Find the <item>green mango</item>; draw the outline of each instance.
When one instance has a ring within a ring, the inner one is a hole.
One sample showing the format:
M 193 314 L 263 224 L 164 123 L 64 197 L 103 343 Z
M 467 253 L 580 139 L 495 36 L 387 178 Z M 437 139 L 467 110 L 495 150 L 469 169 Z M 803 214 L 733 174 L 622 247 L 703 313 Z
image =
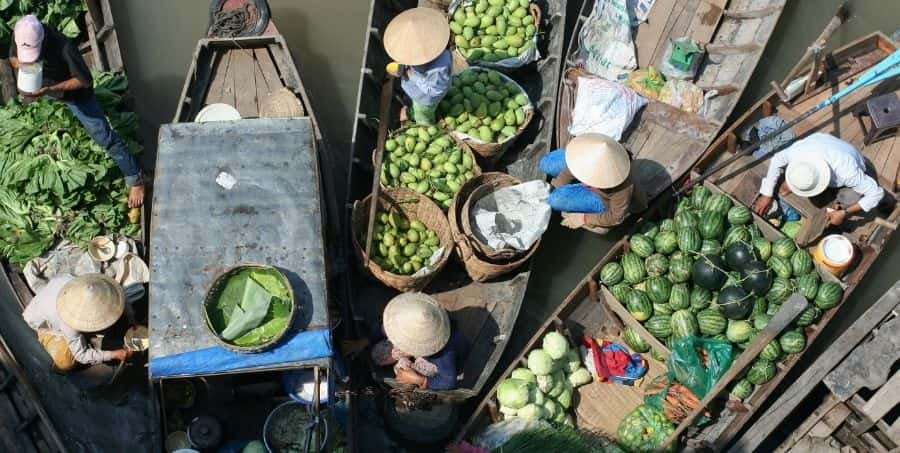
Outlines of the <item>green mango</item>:
M 479 105 L 479 106 L 475 112 L 475 115 L 480 118 L 484 118 L 487 114 L 487 110 L 486 105 L 483 103 Z
M 523 17 L 520 20 L 521 24 L 523 27 L 527 27 L 529 25 L 533 25 L 534 23 L 534 17 L 530 15 Z
M 498 102 L 493 102 L 488 105 L 488 115 L 492 117 L 496 116 L 500 113 L 502 109 L 502 105 Z
M 513 11 L 512 10 L 511 16 L 514 17 L 521 19 L 522 18 L 528 16 L 528 12 L 526 8 L 521 6 Z
M 443 164 L 443 167 L 445 171 L 449 174 L 456 174 L 458 171 L 455 164 L 452 163 L 448 161 Z
M 418 128 L 416 129 L 418 137 L 417 136 L 418 140 L 425 142 L 426 144 L 431 141 L 431 136 L 428 132 L 426 128 Z
M 479 0 L 475 5 L 475 10 L 476 14 L 481 14 L 485 12 L 488 8 L 488 4 L 486 0 Z
M 518 0 L 520 6 L 524 8 L 528 8 L 531 1 L 529 0 Z
M 474 30 L 471 26 L 467 26 L 463 28 L 462 35 L 467 41 L 471 41 L 474 38 L 475 34 Z M 467 46 L 471 46 L 470 42 Z
M 463 30 L 463 28 L 458 22 L 452 21 L 449 24 L 450 29 L 453 34 L 456 35 L 462 34 Z
M 469 45 L 470 47 L 474 48 L 481 47 L 481 37 L 479 36 L 475 36 L 470 40 Z
M 442 148 L 446 148 L 450 146 L 452 144 L 451 143 L 450 139 L 446 136 L 441 136 L 434 141 L 433 144 Z
M 491 122 L 490 126 L 491 130 L 495 132 L 499 132 L 505 127 L 505 123 L 501 120 L 500 119 L 496 119 Z
M 473 163 L 474 163 L 473 159 L 471 155 L 467 153 L 463 153 L 462 158 L 462 165 L 465 170 L 471 170 L 473 167 Z
M 454 164 L 456 164 L 460 162 L 462 158 L 462 151 L 460 150 L 456 150 L 450 154 L 450 157 L 448 158 L 448 162 Z
M 466 27 L 477 27 L 480 23 L 480 19 L 477 17 L 473 16 L 471 17 L 467 17 L 463 24 Z
M 466 19 L 466 15 L 462 8 L 459 8 L 454 12 L 453 17 L 453 21 L 458 24 L 460 25 L 464 23 Z
M 457 116 L 464 112 L 464 106 L 461 104 L 456 104 L 450 109 L 449 114 L 451 116 Z
M 497 36 L 483 36 L 481 40 L 481 44 L 484 46 L 490 46 L 499 39 Z
M 455 129 L 456 125 L 457 125 L 456 120 L 454 117 L 450 116 L 451 117 L 445 117 L 444 120 L 445 124 L 451 129 Z
M 521 19 L 515 16 L 511 15 L 510 14 L 507 18 L 507 34 L 511 28 L 517 28 L 522 25 L 521 24 Z
M 420 164 L 421 159 L 418 154 L 411 154 L 406 157 L 407 162 L 409 163 L 411 167 L 418 167 Z
M 480 139 L 485 142 L 493 142 L 494 137 L 494 133 L 489 127 L 485 126 L 481 126 L 478 131 Z
M 520 35 L 515 35 L 513 36 L 506 36 L 504 39 L 507 44 L 511 47 L 517 47 L 515 48 L 521 47 L 524 43 L 524 37 Z
M 389 151 L 390 152 L 395 150 L 398 146 L 397 142 L 393 139 L 389 139 L 385 141 L 385 150 Z
M 405 148 L 407 151 L 412 152 L 414 149 L 416 145 L 416 141 L 415 139 L 411 137 L 407 137 L 404 142 Z
M 536 32 L 536 28 L 534 25 L 530 24 L 525 26 L 525 35 L 528 39 L 529 38 L 533 37 Z
M 468 133 L 471 128 L 470 124 L 466 123 L 461 123 L 463 124 L 458 124 L 455 129 L 456 130 L 462 133 Z
M 424 171 L 430 171 L 432 168 L 432 162 L 426 157 L 422 158 L 419 164 L 419 167 Z
M 524 106 L 529 104 L 529 100 L 528 99 L 525 95 L 520 93 L 520 94 L 516 95 L 514 99 L 519 106 Z
M 420 153 L 425 151 L 427 147 L 427 143 L 419 141 L 421 142 L 417 142 L 415 146 L 413 151 L 417 153 Z
M 485 94 L 485 95 L 489 100 L 494 101 L 499 101 L 503 99 L 502 95 L 499 91 L 491 89 L 493 90 L 488 90 Z
M 511 57 L 517 57 L 520 53 L 519 48 L 515 47 L 507 47 L 506 51 L 510 58 Z
M 416 185 L 415 189 L 414 190 L 419 193 L 421 194 L 425 194 L 429 189 L 430 188 L 427 181 L 419 181 Z M 411 230 L 409 231 L 413 231 L 415 230 Z
M 458 48 L 465 49 L 467 49 L 469 46 L 468 40 L 463 36 L 461 35 L 455 35 L 454 38 L 454 42 Z
M 484 83 L 480 81 L 478 81 L 473 84 L 472 88 L 475 93 L 482 94 L 486 93 L 487 89 Z
M 508 44 L 505 40 L 498 40 L 491 45 L 495 49 L 502 50 L 506 49 L 509 45 Z
M 501 6 L 501 8 L 504 4 L 504 0 L 488 0 L 489 5 L 494 6 Z
M 485 84 L 489 84 L 488 72 L 490 71 L 479 71 L 477 75 L 478 81 L 480 81 Z
M 484 29 L 494 24 L 494 16 L 487 15 L 483 15 L 482 17 L 481 15 L 479 27 L 483 29 Z
M 495 24 L 497 19 L 497 18 L 502 17 L 503 10 L 502 7 L 498 6 L 492 6 L 487 9 L 486 14 L 491 17 L 495 17 Z
M 523 109 L 519 108 L 515 110 L 516 122 L 517 125 L 520 126 L 524 123 L 525 119 L 525 113 Z
M 507 110 L 504 114 L 504 122 L 506 126 L 514 126 L 517 124 L 516 120 L 516 116 L 514 112 L 515 111 Z

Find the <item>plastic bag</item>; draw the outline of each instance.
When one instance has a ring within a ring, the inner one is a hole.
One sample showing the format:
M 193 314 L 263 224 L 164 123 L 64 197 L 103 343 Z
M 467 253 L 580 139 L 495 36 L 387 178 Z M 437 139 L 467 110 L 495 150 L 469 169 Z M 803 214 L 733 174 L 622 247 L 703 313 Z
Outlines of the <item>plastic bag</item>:
M 620 140 L 622 135 L 630 124 L 633 118 L 642 107 L 648 103 L 646 99 L 622 84 L 595 77 L 579 77 L 575 103 L 572 113 L 572 122 L 569 128 L 570 134 L 574 136 L 586 133 L 597 133 L 606 135 L 616 140 Z
M 637 68 L 636 52 L 632 39 L 631 20 L 625 0 L 599 0 L 595 3 L 591 14 L 585 22 L 581 29 L 579 59 L 584 62 L 584 68 L 591 73 L 613 81 L 623 81 L 631 71 Z
M 503 444 L 514 435 L 525 430 L 534 429 L 544 426 L 550 426 L 546 421 L 538 420 L 528 420 L 520 418 L 510 418 L 489 426 L 485 429 L 473 439 L 473 445 L 482 448 L 491 450 Z
M 652 65 L 646 69 L 640 69 L 633 72 L 629 75 L 625 84 L 630 88 L 634 90 L 639 94 L 649 99 L 659 99 L 661 91 L 666 84 L 665 79 L 660 72 L 655 69 Z
M 666 439 L 674 430 L 674 426 L 661 411 L 642 403 L 620 422 L 616 434 L 618 444 L 628 451 L 633 453 L 656 452 Z M 674 443 L 664 451 L 675 451 L 678 443 Z
M 536 180 L 496 190 L 477 201 L 470 215 L 474 225 L 473 231 L 478 241 L 496 250 L 513 250 L 528 251 L 535 242 L 539 240 L 548 227 L 552 212 L 546 201 L 550 193 L 550 185 L 543 181 Z
M 730 368 L 733 358 L 732 344 L 726 341 L 693 337 L 688 337 L 676 341 L 667 362 L 668 372 L 672 378 L 689 388 L 696 396 L 702 399 L 712 388 L 721 376 Z
M 668 80 L 660 91 L 658 100 L 687 112 L 694 113 L 699 112 L 704 102 L 704 91 L 689 81 L 681 80 Z

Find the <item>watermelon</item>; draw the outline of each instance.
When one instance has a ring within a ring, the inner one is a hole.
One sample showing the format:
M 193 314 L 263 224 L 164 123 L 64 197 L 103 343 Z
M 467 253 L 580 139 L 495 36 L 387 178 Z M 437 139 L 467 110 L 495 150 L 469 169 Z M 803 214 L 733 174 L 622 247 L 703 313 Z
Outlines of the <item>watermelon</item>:
M 730 228 L 726 231 L 725 237 L 723 241 L 723 247 L 727 247 L 732 244 L 736 242 L 740 242 L 749 243 L 751 239 L 749 231 L 746 226 L 740 225 L 735 225 Z
M 763 261 L 767 261 L 771 255 L 772 249 L 772 243 L 764 238 L 760 237 L 752 240 L 752 244 L 755 252 L 758 258 Z
M 841 302 L 843 295 L 843 290 L 839 284 L 830 281 L 828 282 L 824 282 L 819 285 L 816 296 L 814 300 L 815 305 L 821 309 L 826 310 L 834 307 Z
M 703 239 L 717 239 L 722 236 L 725 230 L 725 216 L 716 212 L 707 212 L 705 211 L 700 214 L 700 219 L 697 227 L 700 234 Z
M 752 325 L 748 321 L 742 320 L 733 320 L 727 323 L 726 334 L 727 339 L 733 343 L 742 343 L 750 339 L 753 333 L 754 333 Z
M 735 399 L 739 400 L 743 400 L 751 396 L 755 386 L 750 382 L 746 379 L 741 379 L 734 384 L 731 389 L 729 395 Z
M 671 315 L 675 310 L 667 303 L 653 303 L 653 310 L 654 314 L 660 314 Z
M 787 354 L 792 354 L 802 352 L 806 345 L 806 338 L 802 331 L 798 330 L 788 330 L 780 336 L 778 341 L 783 352 Z
M 677 229 L 673 219 L 668 218 L 662 220 L 659 225 L 659 232 L 673 232 Z
M 639 321 L 645 321 L 653 314 L 653 310 L 651 302 L 645 292 L 637 289 L 633 289 L 628 294 L 625 301 L 625 307 L 633 317 Z
M 798 326 L 805 327 L 814 324 L 822 314 L 822 310 L 814 305 L 810 305 L 799 314 L 794 323 Z
M 698 312 L 696 316 L 699 330 L 703 335 L 710 336 L 722 333 L 724 332 L 727 326 L 727 320 L 722 313 L 714 309 L 703 309 Z
M 771 319 L 771 316 L 764 313 L 760 313 L 758 314 L 752 314 L 751 316 L 753 327 L 757 330 L 761 330 L 765 328 L 765 327 Z
M 811 272 L 814 268 L 812 260 L 808 252 L 802 249 L 797 249 L 792 255 L 790 259 L 793 275 L 798 277 Z
M 677 213 L 674 219 L 676 226 L 676 231 L 685 228 L 696 228 L 699 222 L 697 215 L 693 212 L 688 210 L 684 210 Z
M 668 278 L 674 283 L 682 283 L 691 279 L 692 267 L 692 260 L 684 254 L 679 254 L 677 255 L 673 254 L 669 261 L 669 271 Z
M 668 300 L 670 306 L 676 310 L 691 308 L 690 295 L 687 283 L 680 283 L 671 286 L 671 288 Z
M 691 192 L 690 197 L 692 205 L 698 208 L 702 208 L 709 197 L 712 193 L 707 187 L 700 185 L 693 187 Z
M 657 223 L 652 221 L 646 221 L 639 227 L 639 232 L 648 238 L 652 240 L 659 231 L 659 227 Z
M 669 264 L 668 259 L 666 256 L 659 253 L 655 253 L 647 258 L 644 263 L 646 274 L 651 277 L 656 277 L 665 275 L 668 270 Z
M 781 357 L 782 353 L 780 345 L 778 341 L 771 341 L 763 348 L 759 355 L 759 358 L 765 360 L 773 362 L 777 361 Z
M 765 360 L 756 360 L 751 366 L 747 374 L 747 380 L 753 384 L 760 385 L 765 383 L 772 379 L 776 372 L 776 368 L 773 362 Z
M 671 316 L 667 314 L 655 314 L 644 323 L 644 327 L 655 337 L 659 339 L 664 339 L 668 337 L 672 334 L 671 321 Z
M 665 363 L 666 359 L 666 357 L 659 351 L 655 349 L 651 349 L 650 353 L 650 357 L 659 362 Z
M 695 208 L 691 202 L 690 198 L 685 197 L 680 199 L 677 201 L 675 213 L 677 215 L 682 212 L 689 211 L 693 211 Z
M 754 299 L 753 306 L 751 312 L 751 317 L 755 316 L 758 314 L 765 314 L 768 310 L 768 302 L 762 297 L 757 297 Z
M 727 219 L 730 224 L 735 225 L 744 225 L 749 224 L 752 220 L 752 215 L 750 209 L 745 206 L 741 205 L 736 205 L 728 210 L 727 215 Z
M 780 231 L 784 234 L 789 238 L 794 239 L 801 229 L 803 224 L 799 221 L 787 221 L 781 226 Z
M 681 309 L 676 311 L 671 315 L 670 319 L 672 327 L 672 339 L 679 339 L 697 335 L 698 331 L 698 324 L 693 314 L 688 310 Z
M 695 261 L 691 267 L 691 275 L 695 284 L 712 291 L 717 290 L 724 284 L 726 277 L 724 270 L 726 266 L 722 259 L 715 255 L 703 255 Z
M 600 281 L 608 287 L 611 287 L 619 283 L 623 280 L 624 274 L 622 267 L 618 262 L 610 262 L 602 267 L 600 274 Z
M 778 276 L 773 279 L 772 285 L 766 296 L 768 302 L 776 304 L 780 304 L 788 298 L 793 291 L 793 285 L 791 281 L 782 277 Z
M 819 278 L 816 272 L 811 272 L 797 277 L 796 281 L 798 288 L 807 300 L 814 301 L 816 296 L 819 284 Z
M 744 266 L 755 259 L 755 257 L 751 246 L 745 242 L 736 242 L 726 246 L 724 255 L 726 263 L 730 269 L 737 271 L 742 270 Z
M 664 277 L 651 277 L 646 280 L 645 285 L 646 294 L 653 303 L 666 303 L 669 299 L 672 288 L 672 282 Z
M 617 300 L 623 303 L 627 298 L 628 293 L 632 291 L 631 287 L 625 283 L 621 283 L 608 288 L 610 291 Z
M 734 320 L 744 319 L 750 314 L 753 306 L 753 301 L 751 296 L 742 288 L 738 286 L 730 286 L 722 289 L 718 296 L 717 304 L 727 318 Z
M 750 236 L 751 242 L 755 240 L 760 238 L 764 238 L 764 236 L 759 228 L 756 224 L 747 224 L 746 227 L 748 231 Z
M 667 255 L 678 249 L 677 236 L 675 231 L 665 230 L 667 231 L 662 231 L 657 234 L 654 240 L 654 244 L 655 248 L 659 253 Z
M 710 254 L 717 255 L 721 254 L 721 244 L 719 241 L 712 239 L 704 239 L 701 244 L 700 254 Z
M 766 312 L 767 315 L 773 316 L 777 313 L 781 306 L 780 304 L 772 303 L 768 301 L 768 306 Z
M 649 257 L 654 251 L 653 241 L 642 234 L 635 234 L 629 239 L 630 251 L 643 258 Z
M 772 252 L 773 256 L 777 256 L 785 259 L 789 259 L 793 254 L 796 250 L 796 246 L 793 240 L 787 237 L 783 237 L 776 240 L 772 243 Z
M 747 291 L 751 293 L 755 296 L 765 296 L 772 284 L 772 275 L 767 266 L 761 262 L 753 260 L 745 264 L 741 271 L 741 286 Z
M 627 345 L 634 351 L 638 353 L 644 353 L 650 351 L 650 346 L 641 338 L 637 331 L 633 329 L 630 326 L 625 328 L 623 332 L 622 337 Z
M 711 194 L 706 200 L 701 210 L 716 212 L 725 216 L 731 208 L 733 204 L 731 200 L 728 196 L 721 194 Z
M 624 279 L 627 283 L 635 284 L 643 281 L 646 275 L 642 260 L 636 253 L 626 253 L 622 256 L 621 263 Z
M 690 227 L 679 228 L 677 232 L 677 242 L 679 250 L 686 253 L 695 253 L 699 252 L 701 244 L 701 238 L 699 233 L 696 228 Z
M 768 266 L 773 272 L 776 276 L 787 279 L 791 277 L 792 273 L 792 267 L 789 260 L 773 254 L 768 261 Z
M 694 285 L 690 292 L 690 305 L 693 310 L 701 310 L 708 307 L 713 298 L 712 292 L 698 285 Z

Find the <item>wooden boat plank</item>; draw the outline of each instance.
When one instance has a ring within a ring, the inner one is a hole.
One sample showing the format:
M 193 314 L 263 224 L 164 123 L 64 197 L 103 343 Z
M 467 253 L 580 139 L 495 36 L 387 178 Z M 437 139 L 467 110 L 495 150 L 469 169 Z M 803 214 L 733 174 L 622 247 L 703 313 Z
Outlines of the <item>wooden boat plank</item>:
M 261 80 L 266 89 L 266 94 L 271 93 L 283 86 L 278 76 L 278 73 L 271 56 L 267 49 L 257 48 L 253 50 L 255 59 L 259 68 L 257 75 L 257 86 L 259 87 Z
M 236 49 L 229 51 L 232 55 L 232 65 L 234 68 L 235 106 L 240 113 L 242 118 L 250 118 L 259 116 L 259 105 L 256 97 L 255 74 L 255 66 L 252 54 L 249 50 L 243 49 Z
M 719 23 L 722 18 L 724 10 L 728 3 L 728 0 L 701 0 L 697 9 L 687 30 L 692 38 L 701 43 L 709 42 L 712 38 Z
M 228 71 L 228 66 L 230 63 L 230 58 L 231 54 L 228 52 L 215 52 L 218 56 L 217 61 L 213 69 L 212 79 L 209 86 L 204 104 L 210 104 L 222 102 L 223 98 L 222 94 L 224 89 L 225 75 Z M 196 100 L 200 102 L 201 98 Z
M 225 51 L 229 63 L 224 73 L 220 102 L 222 102 L 234 106 L 236 102 L 235 93 L 235 87 L 234 82 L 236 70 L 235 68 L 236 60 L 236 55 L 231 51 Z

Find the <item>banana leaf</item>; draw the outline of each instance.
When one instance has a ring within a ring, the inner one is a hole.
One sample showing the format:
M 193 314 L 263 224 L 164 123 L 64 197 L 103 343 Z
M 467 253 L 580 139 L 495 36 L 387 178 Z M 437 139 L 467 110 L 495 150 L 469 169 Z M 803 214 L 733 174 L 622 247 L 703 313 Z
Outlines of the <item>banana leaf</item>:
M 290 295 L 283 276 L 278 271 L 249 269 L 240 271 L 231 276 L 214 304 L 207 307 L 207 312 L 213 328 L 225 339 L 238 346 L 253 346 L 266 343 L 277 337 L 288 327 L 291 311 Z M 248 285 L 260 286 L 270 297 L 265 315 L 250 329 L 239 333 L 232 339 L 225 338 L 225 332 L 232 323 L 237 323 L 235 317 L 242 318 L 250 307 L 243 304 Z
M 229 341 L 236 339 L 251 330 L 259 326 L 266 315 L 273 296 L 265 290 L 262 286 L 254 281 L 252 277 L 245 280 L 243 296 L 239 303 L 235 305 L 232 311 L 229 323 L 221 333 L 221 337 Z

